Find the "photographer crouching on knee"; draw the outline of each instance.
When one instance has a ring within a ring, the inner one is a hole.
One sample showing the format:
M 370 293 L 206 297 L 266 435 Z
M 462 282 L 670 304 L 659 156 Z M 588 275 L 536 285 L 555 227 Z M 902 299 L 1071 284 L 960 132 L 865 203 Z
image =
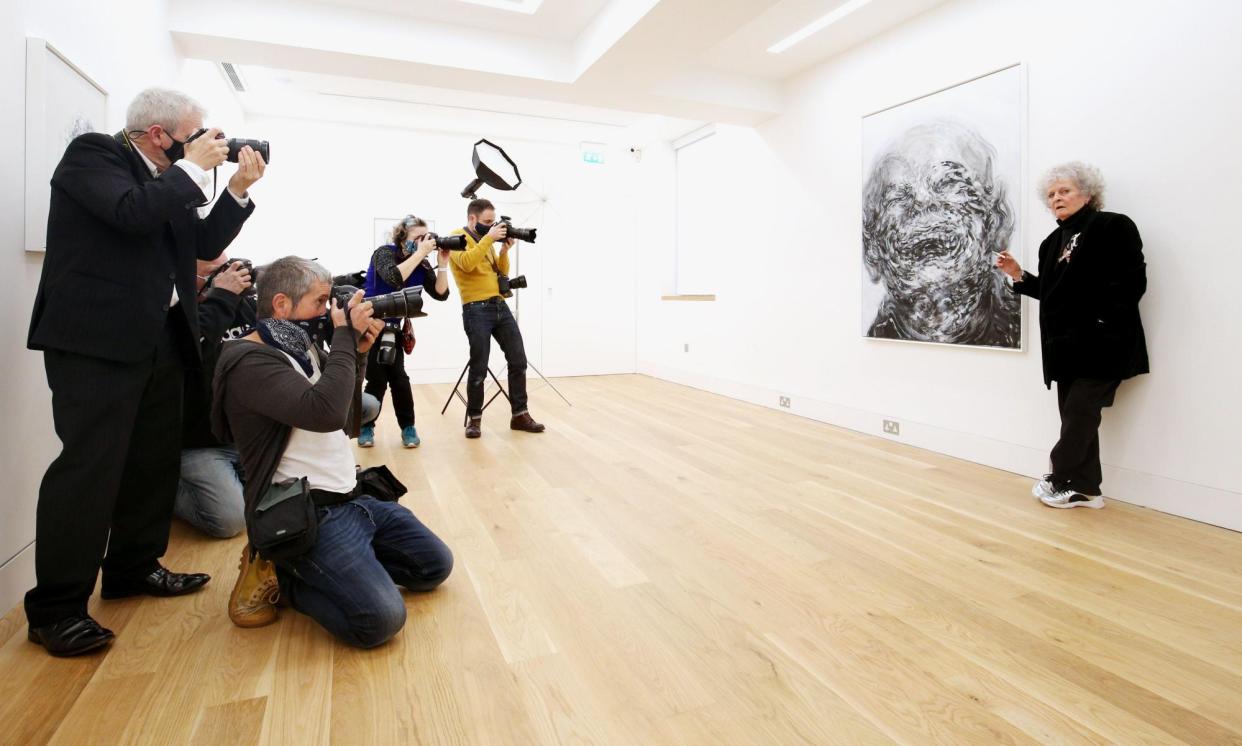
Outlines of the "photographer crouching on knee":
M 345 308 L 332 295 L 332 275 L 316 262 L 288 256 L 262 268 L 256 332 L 224 346 L 214 380 L 212 422 L 217 437 L 237 444 L 247 478 L 245 491 L 248 534 L 261 559 L 248 546 L 243 552 L 241 572 L 230 602 L 230 617 L 241 626 L 259 626 L 275 619 L 274 598 L 278 581 L 280 596 L 345 643 L 359 647 L 376 647 L 394 636 L 405 623 L 406 609 L 398 584 L 412 591 L 431 591 L 446 579 L 454 565 L 451 550 L 404 506 L 358 493 L 353 451 L 345 430 L 360 402 L 359 384 L 368 352 L 384 325 L 359 290 Z M 330 300 L 331 352 L 323 359 L 306 331 L 323 318 Z
M 55 425 L 63 450 L 48 468 L 40 487 L 36 521 L 35 586 L 24 598 L 30 638 L 56 656 L 73 656 L 107 646 L 114 635 L 87 614 L 87 604 L 102 565 L 102 597 L 107 600 L 137 595 L 172 596 L 195 592 L 210 580 L 205 573 L 172 573 L 159 563 L 166 550 L 178 481 L 183 374 L 201 365 L 195 279 L 195 259 L 215 259 L 229 246 L 255 207 L 246 190 L 263 176 L 265 160 L 248 145 L 238 151 L 215 130 L 203 130 L 203 108 L 181 92 L 150 88 L 140 93 L 128 107 L 126 128 L 112 136 L 90 132 L 72 140 L 52 175 L 46 254 L 30 326 L 28 348 L 43 351 Z M 213 170 L 234 157 L 239 166 L 206 218 L 197 215 Z

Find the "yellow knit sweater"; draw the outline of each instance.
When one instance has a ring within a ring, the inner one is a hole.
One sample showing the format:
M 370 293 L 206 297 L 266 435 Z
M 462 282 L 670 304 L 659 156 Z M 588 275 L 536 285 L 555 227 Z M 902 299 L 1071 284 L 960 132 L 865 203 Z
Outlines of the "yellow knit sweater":
M 463 229 L 456 229 L 451 235 L 466 235 L 467 250 L 452 252 L 450 259 L 451 269 L 463 304 L 490 299 L 500 295 L 496 270 L 508 276 L 510 265 L 508 253 L 498 256 L 494 248 L 494 240 L 486 235 L 476 243 L 472 236 Z

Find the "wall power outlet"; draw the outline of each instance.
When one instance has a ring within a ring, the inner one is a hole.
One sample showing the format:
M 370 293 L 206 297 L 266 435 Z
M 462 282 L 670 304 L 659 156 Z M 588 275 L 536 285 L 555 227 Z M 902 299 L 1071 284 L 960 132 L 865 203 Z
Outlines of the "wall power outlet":
M 900 436 L 900 425 L 898 421 L 885 419 L 887 420 L 883 420 L 883 432 L 886 434 L 896 436 Z

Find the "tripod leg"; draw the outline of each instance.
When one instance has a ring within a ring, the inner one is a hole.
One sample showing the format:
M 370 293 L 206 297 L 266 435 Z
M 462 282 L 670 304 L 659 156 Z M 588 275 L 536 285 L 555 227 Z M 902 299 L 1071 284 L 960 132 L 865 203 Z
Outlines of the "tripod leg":
M 470 364 L 468 362 L 455 384 L 453 389 L 446 401 L 441 413 L 442 415 L 446 412 L 448 407 L 451 403 L 455 394 L 460 400 L 462 397 L 458 391 L 460 384 L 466 375 Z M 462 403 L 465 403 L 464 398 Z

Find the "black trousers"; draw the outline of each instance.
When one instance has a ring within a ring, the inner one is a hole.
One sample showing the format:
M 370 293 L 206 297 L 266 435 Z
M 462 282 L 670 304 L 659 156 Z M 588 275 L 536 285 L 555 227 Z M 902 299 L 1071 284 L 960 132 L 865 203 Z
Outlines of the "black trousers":
M 1088 496 L 1101 495 L 1102 472 L 1099 453 L 1099 428 L 1103 407 L 1112 406 L 1120 381 L 1082 378 L 1066 381 L 1057 381 L 1057 394 L 1061 420 L 1060 439 L 1050 453 L 1053 482 L 1067 484 L 1070 489 Z
M 395 360 L 389 365 L 380 365 L 377 356 L 379 348 L 378 344 L 372 347 L 368 355 L 365 392 L 375 397 L 382 406 L 386 389 L 391 388 L 394 409 L 399 425 L 403 428 L 415 425 L 415 412 L 410 381 L 404 366 L 404 348 L 398 343 Z M 373 424 L 374 420 L 362 424 Z
M 84 614 L 101 566 L 106 579 L 140 576 L 155 570 L 167 547 L 180 466 L 182 396 L 186 356 L 192 352 L 189 329 L 179 305 L 171 309 L 158 345 L 149 358 L 137 363 L 120 363 L 58 350 L 44 351 L 45 368 L 51 392 L 55 429 L 63 448 L 46 472 L 40 487 L 36 521 L 36 586 L 25 595 L 25 610 L 31 626 L 42 626 L 76 614 Z
M 507 304 L 498 296 L 488 301 L 473 302 L 463 305 L 463 325 L 469 341 L 470 350 L 469 369 L 467 381 L 467 416 L 481 417 L 492 339 L 496 340 L 505 355 L 508 371 L 508 393 L 513 416 L 526 413 L 528 400 L 526 383 L 527 361 L 520 329 Z

